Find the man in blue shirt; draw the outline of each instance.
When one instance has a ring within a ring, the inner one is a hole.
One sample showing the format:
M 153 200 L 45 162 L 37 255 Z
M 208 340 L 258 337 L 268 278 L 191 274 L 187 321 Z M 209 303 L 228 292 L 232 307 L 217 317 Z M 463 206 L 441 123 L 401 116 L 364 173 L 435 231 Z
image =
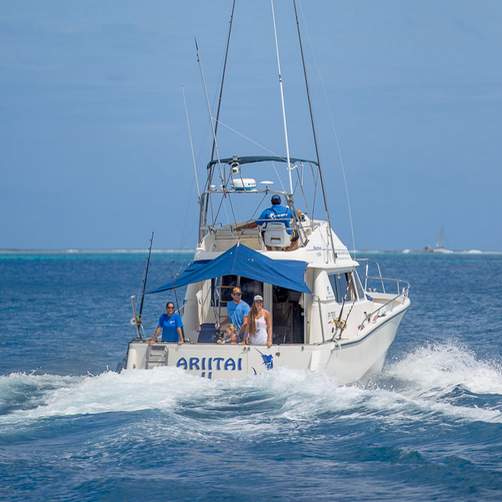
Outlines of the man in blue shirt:
M 283 249 L 289 251 L 295 250 L 298 246 L 299 233 L 291 228 L 291 221 L 293 217 L 291 209 L 281 204 L 281 198 L 278 194 L 274 194 L 271 199 L 272 206 L 264 210 L 256 221 L 234 227 L 236 231 L 254 228 L 260 226 L 262 235 L 263 237 L 268 222 L 279 222 L 284 224 L 287 232 L 291 237 L 291 244 Z M 300 219 L 304 217 L 302 212 L 298 210 L 298 216 Z M 266 248 L 270 250 L 272 248 Z
M 234 325 L 241 340 L 247 323 L 247 319 L 250 309 L 249 305 L 241 299 L 242 295 L 241 289 L 235 286 L 232 290 L 232 301 L 227 303 L 227 317 L 224 323 L 229 322 Z
M 261 214 L 258 220 L 256 220 L 256 225 L 260 225 L 263 231 L 266 227 L 267 223 L 270 221 L 279 222 L 284 224 L 289 235 L 292 233 L 291 224 L 291 219 L 294 217 L 289 207 L 283 206 L 281 203 L 281 198 L 278 194 L 274 194 L 271 199 L 272 206 L 264 210 Z
M 172 342 L 182 344 L 184 343 L 183 334 L 182 330 L 183 326 L 182 320 L 179 314 L 175 312 L 175 308 L 173 302 L 167 302 L 166 307 L 166 313 L 164 313 L 160 316 L 158 324 L 153 336 L 154 341 Z M 160 341 L 159 336 L 163 332 Z

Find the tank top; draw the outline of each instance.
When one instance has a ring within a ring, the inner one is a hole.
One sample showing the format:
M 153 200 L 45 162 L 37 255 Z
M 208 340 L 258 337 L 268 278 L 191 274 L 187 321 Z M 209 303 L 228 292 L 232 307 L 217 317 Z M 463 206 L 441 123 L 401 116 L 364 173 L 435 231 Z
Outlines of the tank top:
M 266 320 L 264 314 L 259 318 L 255 319 L 256 332 L 250 335 L 250 341 L 251 345 L 266 345 L 268 337 L 267 330 Z

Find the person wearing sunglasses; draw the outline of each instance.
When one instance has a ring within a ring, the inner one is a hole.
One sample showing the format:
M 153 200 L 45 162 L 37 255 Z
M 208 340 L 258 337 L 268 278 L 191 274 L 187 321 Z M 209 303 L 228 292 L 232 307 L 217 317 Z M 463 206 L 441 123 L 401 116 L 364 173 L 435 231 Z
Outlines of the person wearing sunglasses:
M 242 290 L 238 287 L 234 287 L 231 294 L 232 300 L 227 303 L 227 317 L 222 324 L 230 323 L 234 325 L 239 336 L 240 341 L 241 340 L 247 323 L 247 317 L 251 308 L 242 298 Z
M 151 340 L 153 342 L 157 342 L 159 341 L 184 344 L 183 331 L 182 332 L 183 325 L 181 316 L 175 312 L 175 308 L 174 303 L 169 301 L 166 305 L 166 312 L 161 315 L 159 319 L 158 325 Z

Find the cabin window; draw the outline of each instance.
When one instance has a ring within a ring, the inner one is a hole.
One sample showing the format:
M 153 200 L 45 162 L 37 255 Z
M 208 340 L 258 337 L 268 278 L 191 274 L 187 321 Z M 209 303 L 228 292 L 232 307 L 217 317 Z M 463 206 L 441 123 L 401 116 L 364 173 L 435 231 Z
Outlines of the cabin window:
M 234 287 L 239 286 L 242 292 L 242 299 L 251 306 L 255 295 L 263 295 L 263 283 L 255 280 L 233 275 L 227 275 L 220 278 L 211 280 L 211 306 L 218 306 L 218 299 L 220 299 L 220 306 L 226 306 L 229 301 L 232 301 L 231 292 Z
M 353 278 L 351 273 L 332 273 L 334 274 L 329 274 L 329 278 L 331 286 L 337 302 L 341 303 L 349 301 L 354 301 L 357 297 L 356 292 L 354 286 Z
M 240 277 L 240 285 L 242 292 L 242 299 L 251 306 L 253 302 L 255 295 L 259 295 L 263 296 L 263 283 L 259 281 L 254 280 L 243 277 Z

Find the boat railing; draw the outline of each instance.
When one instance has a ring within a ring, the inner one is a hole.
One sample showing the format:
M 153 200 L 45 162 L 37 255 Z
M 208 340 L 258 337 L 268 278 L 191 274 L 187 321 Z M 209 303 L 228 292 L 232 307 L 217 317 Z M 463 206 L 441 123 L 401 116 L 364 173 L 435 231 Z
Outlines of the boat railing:
M 372 292 L 376 293 L 393 294 L 399 296 L 409 290 L 410 284 L 409 282 L 398 278 L 383 277 L 381 274 L 377 276 L 366 276 L 365 279 L 364 290 L 371 295 Z
M 253 249 L 260 250 L 265 250 L 266 248 L 263 238 L 263 232 L 260 227 L 250 228 L 239 228 L 254 220 L 250 220 L 233 224 L 217 225 L 208 227 L 208 235 L 210 235 L 212 240 L 212 250 L 216 251 L 226 249 L 235 243 L 240 242 Z M 301 235 L 301 243 L 300 247 L 305 246 L 314 231 L 321 225 L 318 221 L 313 221 L 306 217 L 304 221 L 300 221 L 298 225 L 298 230 Z M 277 223 L 276 219 L 264 220 L 273 223 Z
M 404 304 L 409 294 L 410 283 L 406 281 L 398 279 L 380 277 L 377 279 L 390 282 L 396 285 L 397 291 L 393 294 L 389 292 L 385 293 L 386 297 L 382 299 L 384 303 L 370 312 L 365 312 L 365 316 L 362 322 L 359 326 L 359 330 L 362 330 L 365 326 L 367 322 L 376 322 L 381 317 L 385 317 L 389 311 L 393 310 L 396 304 Z M 371 293 L 380 293 L 377 291 L 367 291 L 367 297 L 375 302 L 376 298 L 371 297 Z
M 365 318 L 358 329 L 363 329 L 366 322 L 370 321 L 374 322 L 380 317 L 386 316 L 387 312 L 393 309 L 396 303 L 403 303 L 408 296 L 410 287 L 410 282 L 397 278 L 383 277 L 380 266 L 378 262 L 364 258 L 359 258 L 358 262 L 365 262 L 363 284 L 364 290 L 368 298 L 377 303 L 382 303 L 376 309 L 366 314 Z M 374 274 L 370 274 L 370 267 L 377 272 Z M 386 296 L 378 298 L 378 294 L 382 294 Z
M 409 288 L 409 282 L 400 279 L 385 277 L 382 274 L 381 268 L 378 262 L 374 260 L 370 260 L 369 258 L 358 258 L 358 262 L 364 262 L 364 275 L 362 283 L 364 290 L 369 292 L 394 293 L 399 295 L 403 289 Z

